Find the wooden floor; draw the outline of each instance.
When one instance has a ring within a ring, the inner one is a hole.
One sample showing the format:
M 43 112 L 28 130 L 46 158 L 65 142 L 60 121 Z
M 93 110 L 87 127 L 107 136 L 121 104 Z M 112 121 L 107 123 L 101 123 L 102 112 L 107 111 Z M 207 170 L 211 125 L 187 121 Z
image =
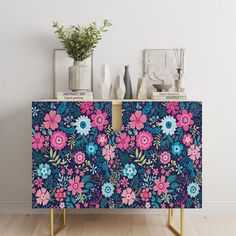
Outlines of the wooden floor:
M 166 226 L 167 220 L 167 215 L 156 215 L 152 214 L 144 215 L 139 214 L 137 215 L 122 215 L 118 214 L 114 215 L 96 215 L 69 215 L 67 219 L 67 227 L 57 236 L 127 236 L 169 236 L 173 235 Z M 236 215 L 210 215 L 185 215 L 185 236 L 236 236 Z M 0 236 L 24 236 L 35 235 L 44 236 L 49 235 L 49 215 L 0 215 Z M 60 223 L 57 219 L 56 224 Z

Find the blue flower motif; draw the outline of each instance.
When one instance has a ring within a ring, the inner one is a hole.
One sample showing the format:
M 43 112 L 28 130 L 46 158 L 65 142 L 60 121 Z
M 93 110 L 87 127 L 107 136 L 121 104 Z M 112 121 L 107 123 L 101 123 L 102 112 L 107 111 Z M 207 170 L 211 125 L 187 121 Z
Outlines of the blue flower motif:
M 39 168 L 37 171 L 38 175 L 42 177 L 43 179 L 47 179 L 47 177 L 51 174 L 51 170 L 49 165 L 47 164 L 41 164 L 40 163 Z
M 97 166 L 96 166 L 92 164 L 90 170 L 92 174 L 98 173 L 97 172 Z
M 174 143 L 171 147 L 172 154 L 175 155 L 180 156 L 182 152 L 183 148 L 183 145 L 178 142 Z
M 90 155 L 94 156 L 96 153 L 98 149 L 98 147 L 94 142 L 90 142 L 87 146 L 86 144 L 86 152 L 89 156 Z
M 198 184 L 197 183 L 193 183 L 193 182 L 189 184 L 187 188 L 187 192 L 190 197 L 196 197 L 199 193 L 200 188 Z
M 129 178 L 127 179 L 132 179 L 137 173 L 137 171 L 134 164 L 127 164 L 125 165 L 125 169 L 123 169 L 123 172 L 124 176 L 126 176 Z
M 167 117 L 164 117 L 161 121 L 160 125 L 162 126 L 161 128 L 163 133 L 168 135 L 168 134 L 172 136 L 176 130 L 177 127 L 176 120 L 174 117 L 170 116 L 165 116 Z
M 104 183 L 102 187 L 102 194 L 106 197 L 111 197 L 114 192 L 114 186 L 110 183 Z
M 90 119 L 86 116 L 80 116 L 77 120 L 76 118 L 76 123 L 75 121 L 74 126 L 76 126 L 77 133 L 78 133 L 82 135 L 88 135 L 91 129 L 91 123 Z

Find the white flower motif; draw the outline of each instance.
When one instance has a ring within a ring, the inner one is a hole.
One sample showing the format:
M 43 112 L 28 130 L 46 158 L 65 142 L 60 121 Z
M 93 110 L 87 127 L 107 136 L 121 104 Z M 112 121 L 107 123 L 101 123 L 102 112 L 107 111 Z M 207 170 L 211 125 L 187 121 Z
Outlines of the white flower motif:
M 167 116 L 162 119 L 160 125 L 162 126 L 161 130 L 162 128 L 163 133 L 168 134 L 172 136 L 176 130 L 177 126 L 176 123 L 176 119 L 172 116 Z
M 76 126 L 77 133 L 81 134 L 82 135 L 88 135 L 91 128 L 91 123 L 90 119 L 86 116 L 82 115 L 84 116 L 80 116 L 77 120 L 76 118 L 76 123 L 75 121 L 74 126 Z

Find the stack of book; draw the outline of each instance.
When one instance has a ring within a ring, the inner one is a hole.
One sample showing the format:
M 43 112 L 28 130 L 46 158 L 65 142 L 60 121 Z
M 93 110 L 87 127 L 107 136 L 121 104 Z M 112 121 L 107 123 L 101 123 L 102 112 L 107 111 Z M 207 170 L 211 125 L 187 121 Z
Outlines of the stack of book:
M 60 100 L 70 100 L 74 101 L 79 100 L 92 100 L 93 98 L 93 93 L 91 91 L 83 90 L 79 90 L 81 91 L 73 92 L 57 92 L 57 99 Z
M 185 92 L 154 92 L 153 91 L 151 99 L 152 98 L 154 100 L 161 100 L 159 101 L 166 100 L 186 100 L 187 98 L 187 96 Z

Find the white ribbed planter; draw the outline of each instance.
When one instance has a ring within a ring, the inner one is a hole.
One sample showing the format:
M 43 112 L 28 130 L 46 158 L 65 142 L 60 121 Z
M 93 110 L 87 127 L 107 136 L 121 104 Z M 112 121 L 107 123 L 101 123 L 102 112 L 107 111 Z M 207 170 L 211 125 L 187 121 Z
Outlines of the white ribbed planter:
M 79 90 L 90 90 L 90 88 L 88 86 L 88 81 L 90 81 L 91 80 L 90 75 L 91 77 L 90 71 L 91 73 L 91 67 L 85 62 L 87 61 L 74 61 L 74 63 L 73 65 L 69 67 L 69 89 L 75 92 Z

